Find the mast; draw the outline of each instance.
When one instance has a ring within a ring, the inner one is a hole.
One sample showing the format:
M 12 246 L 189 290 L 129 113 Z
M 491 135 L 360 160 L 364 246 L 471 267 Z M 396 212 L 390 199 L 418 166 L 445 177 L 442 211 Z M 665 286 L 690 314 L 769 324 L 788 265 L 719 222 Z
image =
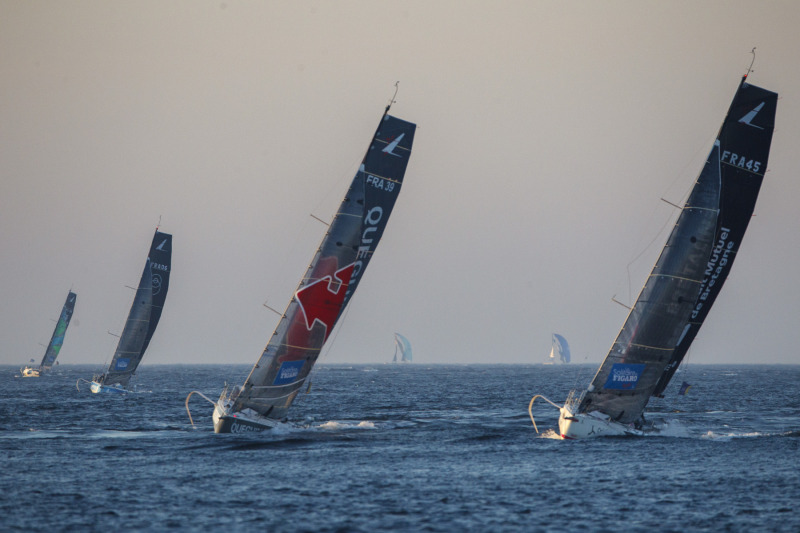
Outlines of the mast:
M 702 286 L 687 319 L 685 334 L 680 340 L 653 393 L 656 397 L 662 395 L 703 324 L 729 274 L 752 216 L 767 166 L 775 119 L 778 94 L 749 84 L 746 75 L 742 79 L 718 135 L 718 142 L 720 146 L 721 174 L 720 213 L 715 232 L 715 247 L 707 262 Z
M 318 358 L 321 350 L 347 306 L 381 238 L 401 187 L 411 151 L 416 125 L 388 115 L 393 99 L 386 108 L 359 168 L 337 212 L 269 341 L 247 378 L 231 410 L 235 412 L 250 408 L 261 416 L 279 420 L 283 418 Z
M 126 323 L 109 367 L 102 379 L 102 385 L 118 384 L 125 386 L 132 377 L 141 361 L 158 324 L 167 295 L 171 270 L 172 235 L 156 230 Z
M 709 156 L 660 256 L 618 336 L 578 406 L 577 413 L 600 411 L 621 424 L 637 423 L 650 397 L 663 392 L 703 323 L 728 274 L 753 211 L 766 168 L 778 94 L 747 84 L 743 78 Z
M 59 354 L 64 341 L 66 331 L 68 327 L 73 314 L 77 296 L 70 290 L 63 306 L 62 311 L 40 365 L 40 370 L 50 370 L 54 364 Z

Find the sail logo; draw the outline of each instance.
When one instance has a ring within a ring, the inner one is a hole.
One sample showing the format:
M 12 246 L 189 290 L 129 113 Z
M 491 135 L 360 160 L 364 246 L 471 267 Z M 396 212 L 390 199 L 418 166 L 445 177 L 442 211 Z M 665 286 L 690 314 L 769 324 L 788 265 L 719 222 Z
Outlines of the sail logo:
M 163 251 L 165 251 L 163 247 L 164 247 L 167 242 L 168 239 L 164 239 L 159 246 L 156 247 L 156 250 Z
M 376 206 L 369 209 L 365 215 L 363 222 L 365 226 L 361 238 L 361 244 L 357 251 L 356 258 L 350 284 L 348 288 L 348 294 L 351 294 L 357 283 L 357 279 L 364 267 L 364 263 L 369 261 L 372 250 L 373 243 L 376 244 L 373 234 L 378 231 L 378 225 L 381 221 L 383 217 L 383 207 Z
M 161 276 L 157 274 L 152 274 L 152 292 L 153 296 L 159 294 L 161 290 L 163 282 Z
M 116 363 L 114 369 L 114 370 L 119 371 L 125 371 L 128 367 L 130 362 L 130 358 L 119 358 Z
M 356 263 L 352 263 L 336 271 L 333 275 L 327 275 L 307 285 L 296 292 L 295 297 L 304 316 L 306 328 L 310 331 L 317 321 L 325 327 L 325 340 L 330 333 L 341 310 L 347 291 L 346 287 L 350 282 Z
M 764 106 L 766 102 L 761 102 L 760 104 L 741 118 L 740 118 L 738 122 L 757 129 L 763 130 L 764 128 L 751 123 L 751 122 L 761 110 Z
M 604 386 L 605 389 L 626 390 L 634 390 L 641 375 L 646 365 L 642 364 L 633 364 L 617 363 L 612 366 L 611 371 Z
M 282 363 L 274 380 L 273 385 L 283 385 L 297 381 L 297 379 L 305 363 L 304 359 L 297 361 L 286 361 Z
M 402 133 L 384 148 L 381 152 L 397 157 L 403 157 L 399 154 L 397 154 L 393 151 L 398 145 L 403 138 L 406 133 Z
M 700 293 L 695 307 L 690 318 L 695 319 L 700 313 L 705 301 L 710 297 L 712 288 L 716 285 L 718 279 L 729 264 L 734 259 L 730 256 L 734 253 L 735 241 L 728 240 L 731 230 L 725 227 L 721 227 L 717 243 L 712 251 L 704 273 L 704 278 L 701 284 Z

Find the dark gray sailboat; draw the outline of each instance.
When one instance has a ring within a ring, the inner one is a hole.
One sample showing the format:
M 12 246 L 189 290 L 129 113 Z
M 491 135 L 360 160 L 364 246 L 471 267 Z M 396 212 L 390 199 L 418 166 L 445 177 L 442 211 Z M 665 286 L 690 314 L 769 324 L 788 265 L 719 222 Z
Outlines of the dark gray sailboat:
M 704 322 L 729 273 L 752 215 L 767 165 L 776 112 L 777 94 L 748 83 L 745 75 L 740 84 L 708 158 L 662 252 L 610 350 L 587 389 L 579 394 L 573 390 L 562 408 L 542 396 L 545 401 L 560 409 L 559 434 L 564 440 L 603 435 L 640 434 L 644 424 L 644 410 L 651 397 L 662 395 Z M 538 396 L 534 396 L 529 405 L 530 415 L 533 403 Z
M 228 390 L 227 386 L 216 403 L 197 391 L 190 392 L 186 400 L 187 413 L 189 398 L 196 393 L 215 405 L 213 414 L 214 432 L 219 433 L 258 431 L 272 428 L 286 419 L 289 408 L 306 380 L 331 332 L 347 307 L 381 238 L 401 187 L 411 152 L 416 125 L 389 115 L 387 106 L 364 158 L 329 228 L 264 350 L 243 385 Z
M 70 290 L 65 302 L 51 338 L 39 367 L 27 367 L 20 370 L 23 377 L 38 377 L 52 368 L 59 354 L 64 341 L 65 335 L 74 311 L 77 295 Z
M 90 387 L 93 393 L 108 392 L 124 392 L 130 380 L 141 362 L 160 319 L 168 290 L 171 270 L 172 235 L 156 230 L 139 284 L 124 328 L 108 370 L 103 374 L 93 377 Z

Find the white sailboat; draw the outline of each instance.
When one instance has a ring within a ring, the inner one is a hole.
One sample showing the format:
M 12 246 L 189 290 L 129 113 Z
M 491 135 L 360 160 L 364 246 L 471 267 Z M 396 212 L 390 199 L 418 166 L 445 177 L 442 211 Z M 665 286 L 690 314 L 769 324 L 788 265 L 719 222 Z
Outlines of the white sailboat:
M 21 377 L 39 377 L 44 373 L 50 370 L 56 361 L 64 341 L 65 335 L 73 314 L 77 296 L 71 289 L 68 294 L 60 315 L 42 360 L 38 367 L 28 366 L 21 369 Z
M 395 343 L 395 351 L 392 363 L 398 363 L 398 350 L 401 357 L 399 362 L 404 363 L 408 363 L 412 362 L 413 358 L 412 348 L 409 340 L 404 336 L 398 333 L 394 333 Z
M 562 335 L 553 332 L 552 336 L 551 351 L 546 362 L 543 364 L 550 365 L 555 364 L 556 360 L 562 363 L 569 363 L 571 358 L 569 346 L 566 340 Z

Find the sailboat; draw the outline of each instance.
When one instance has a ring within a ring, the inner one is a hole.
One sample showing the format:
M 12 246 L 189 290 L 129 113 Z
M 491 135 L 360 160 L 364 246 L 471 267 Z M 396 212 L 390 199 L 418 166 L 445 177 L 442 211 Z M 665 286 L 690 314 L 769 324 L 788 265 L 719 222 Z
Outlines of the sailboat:
M 552 333 L 552 340 L 551 351 L 549 355 L 548 360 L 545 364 L 554 364 L 557 360 L 563 363 L 570 363 L 570 353 L 569 346 L 565 338 L 561 334 Z
M 188 403 L 191 396 L 196 393 L 214 405 L 213 420 L 215 433 L 229 433 L 259 431 L 272 428 L 284 421 L 291 405 L 307 378 L 331 332 L 347 307 L 381 238 L 399 192 L 410 156 L 416 125 L 388 115 L 391 103 L 386 108 L 370 145 L 339 209 L 271 337 L 243 385 L 229 390 L 226 386 L 217 403 L 195 390 L 186 397 L 186 407 L 191 421 Z
M 540 397 L 560 410 L 559 433 L 563 439 L 576 439 L 604 435 L 640 435 L 645 425 L 643 412 L 651 396 L 661 397 L 704 322 L 729 273 L 752 215 L 767 165 L 775 118 L 778 94 L 750 84 L 746 74 L 741 81 L 711 151 L 652 271 L 611 348 L 587 389 L 580 393 L 573 390 L 562 407 L 539 395 L 533 397 L 529 405 L 529 413 L 536 428 L 531 409 L 536 398 Z
M 408 363 L 412 362 L 412 349 L 409 340 L 404 336 L 398 333 L 395 333 L 395 351 L 392 363 L 397 363 L 398 361 L 397 355 L 399 349 L 401 356 L 400 363 Z
M 110 365 L 104 374 L 94 376 L 90 384 L 90 390 L 94 393 L 109 392 L 124 393 L 131 378 L 140 364 L 160 319 L 168 290 L 171 267 L 172 235 L 161 232 L 156 229 L 135 296 L 127 320 Z
M 50 370 L 55 363 L 64 341 L 65 334 L 73 314 L 77 296 L 70 289 L 55 328 L 42 360 L 38 368 L 27 366 L 21 370 L 22 377 L 39 377 L 43 373 Z

